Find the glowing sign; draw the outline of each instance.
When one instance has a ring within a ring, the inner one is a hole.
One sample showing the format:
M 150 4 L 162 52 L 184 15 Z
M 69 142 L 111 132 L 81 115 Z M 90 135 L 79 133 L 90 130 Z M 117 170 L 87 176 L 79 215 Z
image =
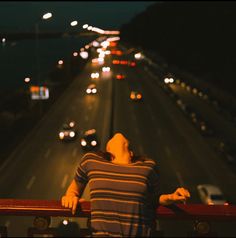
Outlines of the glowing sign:
M 31 99 L 34 100 L 38 100 L 39 98 L 39 100 L 43 99 L 41 100 L 48 99 L 49 97 L 49 89 L 47 87 L 43 86 L 31 86 L 30 89 L 31 95 Z

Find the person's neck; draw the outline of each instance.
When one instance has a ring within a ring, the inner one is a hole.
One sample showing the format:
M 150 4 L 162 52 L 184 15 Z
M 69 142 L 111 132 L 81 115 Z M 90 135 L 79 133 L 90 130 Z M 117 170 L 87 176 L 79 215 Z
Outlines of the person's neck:
M 116 154 L 113 160 L 111 161 L 116 164 L 120 164 L 124 165 L 132 163 L 131 162 L 131 158 L 129 153 L 118 153 L 120 154 Z

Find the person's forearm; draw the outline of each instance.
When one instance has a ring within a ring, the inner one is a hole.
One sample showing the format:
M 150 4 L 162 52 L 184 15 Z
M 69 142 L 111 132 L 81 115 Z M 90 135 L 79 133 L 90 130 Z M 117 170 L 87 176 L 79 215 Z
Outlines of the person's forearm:
M 80 195 L 80 191 L 78 186 L 75 181 L 76 180 L 72 180 L 72 181 L 68 188 L 66 192 L 66 196 L 78 196 Z
M 159 204 L 162 205 L 171 205 L 169 204 L 173 203 L 172 194 L 162 194 L 159 198 Z

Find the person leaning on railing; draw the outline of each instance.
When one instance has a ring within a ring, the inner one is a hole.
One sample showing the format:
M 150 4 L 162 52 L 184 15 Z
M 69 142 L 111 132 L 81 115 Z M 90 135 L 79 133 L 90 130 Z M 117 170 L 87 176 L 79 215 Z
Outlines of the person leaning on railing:
M 122 133 L 116 133 L 107 143 L 106 148 L 106 152 L 96 152 L 86 153 L 81 160 L 78 166 L 73 180 L 67 189 L 66 193 L 61 199 L 62 206 L 72 209 L 72 213 L 75 214 L 78 203 L 84 201 L 81 198 L 86 184 L 89 183 L 91 208 L 91 234 L 94 238 L 96 236 L 145 237 L 149 237 L 154 235 L 155 229 L 156 209 L 158 205 L 168 205 L 178 202 L 184 202 L 191 196 L 187 189 L 181 187 L 176 189 L 175 192 L 168 194 L 159 194 L 159 177 L 158 166 L 156 162 L 150 158 L 135 156 L 129 148 L 129 142 Z

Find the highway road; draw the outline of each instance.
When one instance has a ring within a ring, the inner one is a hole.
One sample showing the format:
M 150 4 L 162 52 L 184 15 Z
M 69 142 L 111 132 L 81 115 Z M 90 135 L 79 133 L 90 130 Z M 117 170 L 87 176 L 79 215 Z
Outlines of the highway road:
M 160 84 L 161 76 L 153 73 L 148 64 L 138 61 L 136 67 L 130 67 L 126 65 L 113 65 L 111 60 L 118 56 L 108 55 L 105 60 L 105 65 L 111 67 L 111 72 L 101 72 L 101 65 L 93 65 L 90 60 L 84 70 L 73 81 L 43 118 L 18 146 L 0 168 L 1 198 L 30 199 L 60 199 L 73 177 L 76 167 L 84 152 L 81 148 L 78 137 L 74 142 L 63 143 L 58 137 L 58 133 L 61 126 L 68 119 L 74 120 L 78 126 L 79 136 L 81 131 L 96 128 L 101 145 L 100 149 L 104 150 L 111 131 L 124 133 L 130 141 L 132 148 L 136 154 L 144 154 L 156 160 L 160 167 L 160 190 L 164 193 L 171 193 L 179 186 L 183 186 L 189 189 L 191 196 L 189 203 L 201 203 L 195 186 L 202 183 L 211 183 L 220 187 L 228 200 L 232 203 L 236 204 L 236 176 L 207 142 L 206 138 L 201 135 L 191 122 L 164 91 Z M 1 217 L 0 223 L 8 226 L 10 236 L 25 235 L 27 227 L 32 226 L 33 218 Z M 177 221 L 170 223 L 160 221 L 160 227 L 166 231 L 165 235 L 185 235 L 187 229 L 191 230 L 191 223 L 182 221 L 182 225 Z M 133 101 L 129 99 L 130 91 L 139 88 L 143 94 L 143 101 Z M 84 92 L 91 82 L 97 85 L 98 93 L 94 95 L 88 95 Z M 187 100 L 192 101 L 198 100 L 179 89 L 178 93 Z M 215 113 L 206 109 L 202 113 L 208 112 L 207 116 L 217 120 Z M 97 71 L 101 74 L 97 80 L 91 78 L 90 74 Z M 122 80 L 115 79 L 115 74 L 122 73 L 127 77 Z M 83 198 L 89 199 L 89 189 L 86 188 Z M 127 55 L 118 57 L 133 60 L 133 55 Z M 62 219 L 57 218 L 52 221 L 54 225 Z M 176 231 L 167 231 L 170 225 Z M 204 101 L 200 100 L 196 103 L 203 105 Z M 224 228 L 230 231 L 225 223 Z M 96 53 L 94 49 L 93 58 Z M 84 219 L 81 224 L 85 224 Z

